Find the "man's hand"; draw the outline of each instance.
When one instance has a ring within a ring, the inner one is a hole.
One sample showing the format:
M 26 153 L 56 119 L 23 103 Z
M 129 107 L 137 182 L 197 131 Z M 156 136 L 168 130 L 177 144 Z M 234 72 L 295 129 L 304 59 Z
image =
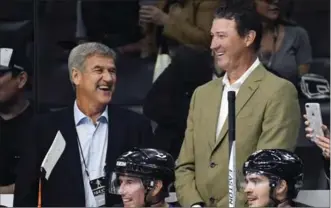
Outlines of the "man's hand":
M 322 149 L 323 153 L 322 152 L 323 156 L 327 159 L 330 159 L 330 133 L 328 129 L 324 124 L 322 127 L 322 128 L 324 132 L 325 136 L 321 136 L 317 135 L 316 137 L 317 139 L 315 143 L 316 143 L 316 145 Z
M 140 23 L 153 23 L 157 25 L 164 25 L 168 22 L 169 18 L 168 14 L 164 13 L 163 11 L 158 8 L 154 6 L 149 5 L 146 5 L 142 6 L 139 12 L 139 19 Z

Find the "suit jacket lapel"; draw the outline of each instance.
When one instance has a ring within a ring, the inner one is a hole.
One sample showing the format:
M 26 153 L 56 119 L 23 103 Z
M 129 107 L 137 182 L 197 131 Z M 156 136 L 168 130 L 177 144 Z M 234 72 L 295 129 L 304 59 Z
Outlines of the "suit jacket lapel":
M 118 156 L 122 154 L 125 149 L 126 142 L 129 138 L 128 137 L 128 126 L 127 122 L 123 122 L 123 119 L 131 119 L 129 118 L 123 118 L 123 113 L 121 113 L 123 110 L 116 106 L 111 104 L 108 108 L 109 127 L 108 128 L 108 141 L 105 172 L 106 176 L 106 191 L 110 187 L 108 182 L 112 172 L 115 166 L 115 162 Z M 120 195 L 106 194 L 106 206 L 112 206 L 116 203 L 122 202 L 121 201 Z
M 108 132 L 108 145 L 107 149 L 106 166 L 106 173 L 109 174 L 114 165 L 115 160 L 116 160 L 118 155 L 122 154 L 122 152 L 118 152 L 122 149 L 121 147 L 124 143 L 125 139 L 126 129 L 125 122 L 118 121 L 120 120 L 118 119 L 122 119 L 120 113 L 119 114 L 120 109 L 112 105 L 109 105 L 108 110 L 108 116 L 109 120 L 108 125 L 109 125 Z
M 263 78 L 265 74 L 265 70 L 263 66 L 261 64 L 257 66 L 257 67 L 248 77 L 240 88 L 240 89 L 236 97 L 236 118 L 240 112 L 255 92 L 259 86 L 260 82 Z M 225 137 L 225 136 L 228 131 L 228 119 L 226 119 L 219 135 L 216 142 L 213 147 L 213 150 L 215 150 Z
M 214 147 L 216 139 L 216 134 L 217 126 L 219 115 L 221 101 L 223 90 L 223 86 L 221 78 L 214 87 L 216 88 L 212 90 L 211 91 L 211 92 L 208 103 L 211 105 L 205 109 L 206 111 L 206 115 L 207 127 L 210 128 L 210 131 L 207 131 L 210 135 L 207 136 L 209 145 L 211 149 Z
M 240 89 L 238 93 L 238 95 L 236 99 L 236 116 L 238 116 L 238 115 L 242 109 L 244 107 L 251 97 L 255 92 L 259 85 L 264 75 L 264 71 L 263 70 L 262 65 L 259 65 L 252 73 L 243 84 Z
M 62 112 L 60 123 L 60 130 L 66 142 L 66 150 L 63 157 L 67 166 L 64 175 L 68 172 L 71 177 L 72 185 L 77 187 L 77 193 L 75 194 L 82 198 L 82 201 L 85 205 L 85 196 L 81 162 L 80 159 L 80 152 L 77 141 L 78 137 L 75 124 L 74 117 L 73 107 L 68 107 L 70 108 Z M 116 157 L 120 154 L 119 151 L 124 148 L 121 148 L 124 143 L 122 138 L 124 138 L 127 128 L 123 122 L 118 122 L 119 119 L 123 119 L 117 108 L 113 106 L 109 105 L 108 112 L 108 116 L 109 120 L 108 125 L 108 140 L 106 162 L 105 173 L 107 178 L 110 174 L 115 163 Z M 106 188 L 108 185 L 106 182 Z
M 85 195 L 84 190 L 82 170 L 80 155 L 77 139 L 78 139 L 77 131 L 76 130 L 74 118 L 73 105 L 72 105 L 66 110 L 62 111 L 62 115 L 60 116 L 59 125 L 59 129 L 63 136 L 66 142 L 66 148 L 63 155 L 61 157 L 66 161 L 65 164 L 67 165 L 66 170 L 63 170 L 66 175 L 68 172 L 72 179 L 72 185 L 77 187 L 77 191 L 80 192 L 83 201 Z

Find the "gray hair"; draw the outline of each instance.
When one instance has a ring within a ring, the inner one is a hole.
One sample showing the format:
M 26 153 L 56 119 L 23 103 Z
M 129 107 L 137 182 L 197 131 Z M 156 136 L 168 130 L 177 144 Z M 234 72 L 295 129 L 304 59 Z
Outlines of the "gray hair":
M 84 71 L 85 67 L 85 62 L 88 57 L 94 55 L 98 54 L 99 55 L 110 57 L 116 61 L 116 55 L 115 51 L 111 49 L 107 46 L 103 44 L 95 42 L 88 42 L 86 43 L 80 44 L 71 50 L 68 60 L 69 76 L 71 83 L 72 81 L 72 69 L 75 68 L 81 71 Z

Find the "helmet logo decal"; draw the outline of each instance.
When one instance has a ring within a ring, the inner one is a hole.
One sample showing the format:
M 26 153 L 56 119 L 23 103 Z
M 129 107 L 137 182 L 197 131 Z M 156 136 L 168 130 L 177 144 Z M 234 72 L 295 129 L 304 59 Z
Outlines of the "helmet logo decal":
M 116 166 L 120 166 L 125 167 L 126 166 L 126 162 L 118 161 L 117 160 Z

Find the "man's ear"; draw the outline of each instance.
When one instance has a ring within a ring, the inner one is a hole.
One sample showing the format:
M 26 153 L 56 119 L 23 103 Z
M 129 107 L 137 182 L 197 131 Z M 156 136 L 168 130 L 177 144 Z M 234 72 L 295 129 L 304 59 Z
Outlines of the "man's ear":
M 281 198 L 286 197 L 287 191 L 288 191 L 288 187 L 286 182 L 285 180 L 281 180 L 276 187 L 275 191 L 277 196 L 279 196 Z
M 153 196 L 153 197 L 159 194 L 163 186 L 163 182 L 160 180 L 156 180 L 155 183 L 154 187 L 151 191 L 151 196 Z
M 28 76 L 26 72 L 21 72 L 17 77 L 18 85 L 20 89 L 24 88 L 24 87 L 26 84 L 28 80 Z
M 71 79 L 73 83 L 75 86 L 79 85 L 81 78 L 81 74 L 82 72 L 76 68 L 72 68 L 71 71 Z
M 253 30 L 251 30 L 246 34 L 245 39 L 245 43 L 246 47 L 250 47 L 254 42 L 256 37 L 256 32 Z

